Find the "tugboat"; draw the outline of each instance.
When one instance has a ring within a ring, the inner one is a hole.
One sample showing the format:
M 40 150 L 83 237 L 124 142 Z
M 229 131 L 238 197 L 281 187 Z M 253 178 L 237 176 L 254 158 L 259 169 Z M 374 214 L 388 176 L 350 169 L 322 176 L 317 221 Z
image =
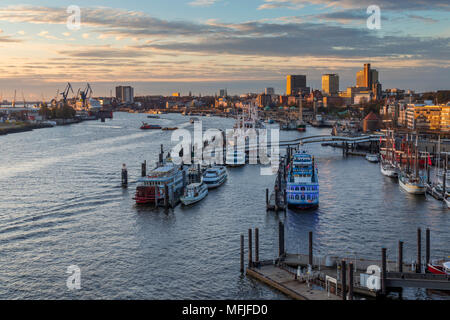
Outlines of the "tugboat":
M 287 196 L 287 202 L 290 209 L 313 209 L 319 207 L 319 190 L 318 171 L 315 167 L 315 161 L 313 157 L 305 151 L 294 154 L 293 159 L 290 165 L 287 180 L 286 190 Z
M 158 125 L 154 125 L 143 122 L 143 125 L 139 128 L 142 130 L 146 130 L 161 129 L 162 127 Z
M 200 183 L 195 183 L 188 185 L 183 196 L 179 200 L 185 205 L 191 205 L 196 203 L 204 199 L 208 194 L 208 187 L 202 182 Z
M 167 159 L 165 163 L 161 164 L 150 172 L 149 175 L 138 180 L 138 184 L 134 199 L 138 205 L 142 205 L 153 204 L 157 206 L 164 200 L 165 192 L 165 185 L 167 184 L 170 194 L 175 195 L 181 195 L 185 181 L 183 176 L 187 177 L 187 167 L 176 165 Z
M 203 182 L 207 185 L 209 189 L 211 189 L 219 187 L 226 181 L 228 176 L 226 168 L 222 166 L 215 166 L 206 170 L 203 175 Z

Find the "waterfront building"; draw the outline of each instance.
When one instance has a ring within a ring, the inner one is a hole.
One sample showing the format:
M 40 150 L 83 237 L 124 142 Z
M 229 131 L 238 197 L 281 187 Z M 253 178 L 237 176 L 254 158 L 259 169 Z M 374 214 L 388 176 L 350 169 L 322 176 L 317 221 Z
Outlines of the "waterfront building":
M 272 96 L 270 95 L 265 94 L 261 94 L 257 96 L 257 105 L 262 108 L 267 107 L 265 106 L 270 106 L 272 103 Z
M 173 94 L 172 92 L 172 97 L 181 97 L 181 93 L 179 92 L 174 92 Z
M 339 91 L 339 76 L 336 74 L 324 74 L 322 77 L 322 92 L 327 95 L 337 95 Z
M 354 102 L 354 104 L 360 104 L 364 102 L 370 102 L 372 99 L 372 92 L 368 91 L 361 91 L 358 93 L 354 94 L 353 100 Z
M 448 104 L 441 107 L 441 119 L 440 130 L 444 132 L 450 132 L 450 105 Z
M 422 130 L 440 130 L 441 126 L 441 106 L 423 105 L 408 105 L 406 111 L 406 115 L 407 125 L 408 129 L 415 130 L 417 129 Z
M 306 75 L 288 75 L 287 78 L 287 85 L 286 89 L 287 95 L 296 95 L 300 93 L 298 92 L 303 92 L 307 88 L 306 85 Z
M 275 93 L 275 92 L 274 88 L 270 87 L 266 87 L 268 88 L 265 88 L 265 95 L 274 95 Z
M 323 106 L 325 107 L 338 106 L 342 106 L 346 105 L 346 101 L 345 98 L 337 96 L 324 96 L 323 99 Z
M 120 86 L 116 87 L 116 99 L 121 102 L 124 103 L 134 103 L 134 88 L 130 86 Z
M 363 123 L 363 131 L 366 132 L 372 132 L 380 129 L 381 127 L 381 122 L 379 118 L 375 113 L 371 112 L 364 118 Z

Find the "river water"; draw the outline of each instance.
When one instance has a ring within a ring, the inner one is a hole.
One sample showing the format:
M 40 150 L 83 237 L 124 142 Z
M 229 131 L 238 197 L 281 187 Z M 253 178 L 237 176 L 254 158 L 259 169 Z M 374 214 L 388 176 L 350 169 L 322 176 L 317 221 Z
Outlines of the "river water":
M 341 151 L 318 144 L 305 146 L 317 159 L 321 192 L 320 207 L 317 211 L 300 213 L 265 213 L 265 189 L 273 187 L 275 177 L 261 175 L 257 164 L 229 170 L 229 179 L 223 187 L 212 191 L 204 201 L 190 208 L 179 206 L 169 212 L 136 207 L 132 199 L 140 171 L 140 163 L 146 160 L 149 164 L 157 162 L 160 145 L 171 146 L 171 131 L 139 131 L 142 121 L 192 129 L 187 117 L 179 115 L 162 115 L 162 120 L 148 119 L 142 114 L 114 113 L 114 119 L 105 123 L 92 121 L 70 126 L 43 129 L 0 137 L 0 299 L 287 299 L 280 294 L 259 283 L 241 276 L 239 272 L 239 236 L 250 228 L 260 228 L 260 259 L 273 259 L 278 251 L 278 221 L 286 221 L 286 251 L 307 253 L 307 233 L 313 230 L 315 255 L 330 254 L 378 258 L 383 246 L 388 247 L 388 259 L 396 259 L 397 240 L 405 241 L 405 261 L 411 261 L 415 255 L 417 227 L 431 229 L 432 257 L 441 258 L 450 256 L 450 212 L 442 203 L 431 198 L 412 196 L 400 190 L 397 182 L 381 175 L 379 167 L 360 157 L 343 158 Z M 81 268 L 81 290 L 71 291 L 66 287 L 67 268 L 73 264 Z M 203 128 L 232 129 L 233 119 L 203 117 Z M 408 289 L 405 296 L 409 299 L 448 299 L 448 296 L 412 289 Z M 307 133 L 281 132 L 281 140 L 294 139 L 303 135 L 329 134 L 330 129 L 308 128 Z M 128 189 L 121 189 L 120 174 L 122 162 L 128 165 L 130 184 Z

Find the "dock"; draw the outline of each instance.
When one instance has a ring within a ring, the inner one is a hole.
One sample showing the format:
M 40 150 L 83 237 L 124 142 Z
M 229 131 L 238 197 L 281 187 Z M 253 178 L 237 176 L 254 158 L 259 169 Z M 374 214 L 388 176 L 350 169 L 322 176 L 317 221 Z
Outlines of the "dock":
M 241 235 L 241 272 L 255 279 L 295 300 L 343 300 L 366 299 L 385 299 L 389 293 L 398 293 L 401 299 L 403 288 L 409 287 L 435 290 L 450 291 L 450 275 L 437 275 L 425 272 L 427 264 L 431 261 L 430 236 L 430 230 L 426 229 L 425 260 L 422 255 L 422 250 L 421 228 L 418 229 L 417 260 L 410 264 L 403 262 L 403 242 L 399 240 L 398 247 L 397 260 L 387 260 L 387 248 L 380 248 L 380 259 L 367 259 L 355 257 L 339 257 L 330 255 L 318 257 L 314 256 L 313 243 L 313 233 L 309 231 L 308 238 L 309 249 L 307 254 L 290 254 L 285 252 L 284 224 L 279 221 L 279 254 L 274 260 L 259 260 L 259 228 L 254 229 L 254 256 L 253 252 L 253 229 L 248 229 L 248 266 L 244 269 L 244 235 Z

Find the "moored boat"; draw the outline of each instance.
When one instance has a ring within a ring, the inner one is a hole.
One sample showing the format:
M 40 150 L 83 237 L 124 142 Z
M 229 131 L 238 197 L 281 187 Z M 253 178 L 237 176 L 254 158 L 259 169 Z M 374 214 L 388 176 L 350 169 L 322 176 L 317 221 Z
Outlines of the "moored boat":
M 442 275 L 450 275 L 450 262 L 446 262 L 440 265 L 438 264 L 431 264 L 433 263 L 428 264 L 427 269 L 428 272 L 433 274 Z
M 164 131 L 173 131 L 178 129 L 178 127 L 165 127 L 161 129 Z
M 186 187 L 184 195 L 180 198 L 180 201 L 185 205 L 191 205 L 196 203 L 204 199 L 208 194 L 208 188 L 206 184 L 202 182 L 200 183 L 195 183 L 191 184 Z
M 389 177 L 394 178 L 398 177 L 398 173 L 396 168 L 391 164 L 387 162 L 382 161 L 380 166 L 381 172 L 383 175 Z
M 207 186 L 210 189 L 216 188 L 220 186 L 226 181 L 228 176 L 226 168 L 222 166 L 213 166 L 213 167 L 206 169 L 206 170 L 203 175 L 203 181 Z
M 169 197 L 172 197 L 177 194 L 181 194 L 181 190 L 183 189 L 185 182 L 185 178 L 187 175 L 187 167 L 176 165 L 173 163 L 168 161 L 154 169 L 145 177 L 139 179 L 134 199 L 138 205 L 150 204 L 159 205 L 164 200 L 165 194 L 165 187 L 166 183 L 169 191 Z
M 142 130 L 146 130 L 161 129 L 162 127 L 158 125 L 149 124 L 144 122 L 143 121 L 143 125 L 139 128 Z
M 304 152 L 294 154 L 291 164 L 289 166 L 289 171 L 287 179 L 286 192 L 286 197 L 289 208 L 294 209 L 311 209 L 319 207 L 319 190 L 318 171 L 315 165 L 314 157 L 304 151 Z
M 425 185 L 420 177 L 418 178 L 413 177 L 406 175 L 402 172 L 399 176 L 399 183 L 400 187 L 409 193 L 414 194 L 424 194 L 426 193 L 426 189 Z
M 366 160 L 373 163 L 378 163 L 379 161 L 379 156 L 376 154 L 367 154 L 366 156 Z

